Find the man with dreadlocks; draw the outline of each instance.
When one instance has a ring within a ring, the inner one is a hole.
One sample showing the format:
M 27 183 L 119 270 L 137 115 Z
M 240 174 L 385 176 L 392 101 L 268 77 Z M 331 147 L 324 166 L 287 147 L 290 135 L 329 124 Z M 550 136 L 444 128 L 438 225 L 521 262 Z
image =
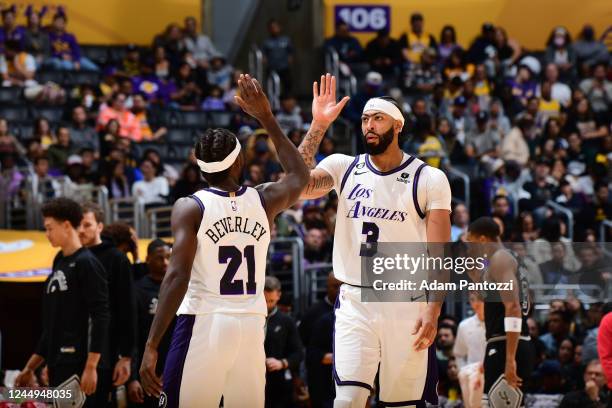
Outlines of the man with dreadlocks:
M 161 287 L 157 310 L 146 345 L 140 372 L 144 391 L 160 398 L 159 406 L 176 407 L 218 407 L 222 396 L 226 407 L 264 407 L 265 377 L 264 327 L 267 310 L 263 293 L 267 252 L 272 224 L 277 214 L 293 205 L 298 199 L 309 178 L 308 170 L 295 147 L 281 131 L 259 82 L 248 75 L 241 75 L 238 82 L 239 92 L 236 100 L 243 110 L 257 119 L 267 131 L 276 148 L 285 176 L 278 181 L 251 188 L 239 184 L 244 165 L 240 143 L 234 134 L 224 129 L 208 129 L 195 144 L 196 160 L 210 187 L 177 201 L 172 211 L 173 252 L 167 272 Z M 157 347 L 175 313 L 178 315 L 162 378 L 156 370 Z

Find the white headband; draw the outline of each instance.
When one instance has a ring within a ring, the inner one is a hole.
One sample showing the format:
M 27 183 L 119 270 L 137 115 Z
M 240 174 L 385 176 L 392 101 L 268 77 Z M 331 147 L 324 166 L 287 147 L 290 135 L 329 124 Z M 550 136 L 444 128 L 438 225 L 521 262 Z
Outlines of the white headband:
M 230 152 L 226 158 L 221 161 L 213 162 L 205 162 L 197 158 L 197 163 L 202 172 L 209 173 L 215 173 L 223 171 L 229 168 L 235 161 L 241 150 L 241 145 L 237 138 L 236 141 L 236 145 L 232 152 Z
M 386 100 L 379 98 L 370 98 L 363 109 L 363 113 L 366 113 L 368 111 L 378 111 L 389 115 L 395 120 L 401 121 L 403 127 L 405 119 L 403 115 L 398 107 L 392 103 Z

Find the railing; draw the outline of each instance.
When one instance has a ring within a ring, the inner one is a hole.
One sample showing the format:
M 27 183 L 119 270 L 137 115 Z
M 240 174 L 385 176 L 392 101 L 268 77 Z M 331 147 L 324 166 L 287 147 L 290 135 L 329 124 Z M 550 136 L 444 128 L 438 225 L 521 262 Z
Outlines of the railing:
M 166 237 L 172 236 L 171 227 L 171 218 L 172 206 L 161 206 L 148 209 L 145 212 L 146 224 L 148 227 L 145 232 L 145 236 L 149 238 Z
M 607 235 L 606 231 L 608 228 L 612 228 L 612 220 L 606 219 L 601 222 L 600 226 L 599 235 L 599 239 L 601 246 L 603 250 L 608 256 L 612 256 L 612 251 L 608 250 L 606 243 Z
M 271 241 L 270 246 L 272 248 L 278 244 L 290 244 L 291 248 L 290 252 L 292 261 L 291 264 L 292 286 L 292 295 L 294 308 L 296 313 L 301 313 L 307 308 L 306 297 L 304 291 L 303 272 L 302 274 L 304 249 L 303 242 L 300 238 L 276 238 Z M 272 251 L 267 252 L 271 253 Z
M 320 294 L 324 294 L 327 288 L 326 285 L 328 273 L 333 269 L 333 263 L 316 263 L 303 266 L 303 271 L 305 291 L 305 299 L 309 305 L 310 305 L 317 301 Z
M 263 54 L 257 45 L 253 44 L 249 52 L 248 57 L 248 61 L 249 73 L 255 76 L 259 81 L 263 81 Z
M 109 200 L 109 205 L 110 211 L 106 213 L 106 222 L 111 223 L 121 221 L 131 224 L 139 236 L 143 236 L 147 232 L 142 229 L 142 219 L 143 207 L 137 198 L 130 197 L 132 198 L 116 198 Z
M 467 174 L 460 171 L 455 168 L 449 166 L 447 169 L 448 173 L 458 178 L 462 179 L 464 187 L 464 196 L 463 201 L 468 210 L 470 209 L 470 179 Z
M 564 299 L 575 297 L 585 304 L 596 303 L 603 301 L 605 302 L 610 300 L 610 287 L 605 288 L 592 284 L 535 284 L 529 286 L 534 294 L 535 304 L 548 304 L 551 300 Z
M 556 211 L 562 213 L 566 216 L 567 220 L 567 232 L 569 240 L 573 240 L 574 224 L 574 217 L 572 211 L 567 208 L 551 200 L 546 201 L 546 205 L 552 207 Z
M 333 75 L 339 80 L 339 56 L 337 52 L 334 48 L 329 47 L 325 49 L 325 70 Z
M 280 109 L 280 105 L 281 83 L 280 78 L 278 74 L 274 71 L 270 71 L 267 81 L 267 93 L 270 100 L 271 108 L 272 106 L 273 111 Z

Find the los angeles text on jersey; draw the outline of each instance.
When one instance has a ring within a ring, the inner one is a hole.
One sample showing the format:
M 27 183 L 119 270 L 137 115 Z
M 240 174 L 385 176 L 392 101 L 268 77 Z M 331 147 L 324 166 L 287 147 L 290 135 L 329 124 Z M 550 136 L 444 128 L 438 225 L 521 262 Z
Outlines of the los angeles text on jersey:
M 215 244 L 228 233 L 239 232 L 250 235 L 258 241 L 268 232 L 263 225 L 256 221 L 252 221 L 247 217 L 234 216 L 232 217 L 225 217 L 218 220 L 212 224 L 212 225 L 205 233 Z
M 430 291 L 454 291 L 458 290 L 479 291 L 513 291 L 513 280 L 506 282 L 490 282 L 486 281 L 480 282 L 474 282 L 467 280 L 459 280 L 459 285 L 455 282 L 440 282 L 436 280 L 428 281 L 422 280 L 419 285 L 415 281 L 403 280 L 395 282 L 386 282 L 382 280 L 374 280 L 372 289 L 382 291 L 390 290 L 411 291 L 417 290 L 421 291 L 425 290 Z
M 369 199 L 373 193 L 373 189 L 361 184 L 356 184 L 347 196 L 347 200 L 355 200 L 354 204 L 350 207 L 346 216 L 348 218 L 359 218 L 364 217 L 375 218 L 403 222 L 408 217 L 408 213 L 404 211 L 394 210 L 383 208 L 368 206 L 363 204 L 360 198 Z

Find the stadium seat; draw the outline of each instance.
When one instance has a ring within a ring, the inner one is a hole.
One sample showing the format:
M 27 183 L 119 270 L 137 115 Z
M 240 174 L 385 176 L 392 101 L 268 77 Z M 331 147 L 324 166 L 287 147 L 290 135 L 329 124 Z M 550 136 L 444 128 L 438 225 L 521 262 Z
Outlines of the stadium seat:
M 190 111 L 185 111 L 181 112 L 174 112 L 178 120 L 178 125 L 184 127 L 204 128 L 207 127 L 208 121 L 208 116 L 206 112 Z
M 0 103 L 14 104 L 15 102 L 20 103 L 22 100 L 23 88 L 17 87 L 6 87 L 0 88 Z
M 107 62 L 109 54 L 108 49 L 110 48 L 106 46 L 96 45 L 85 45 L 81 47 L 81 51 L 82 55 L 88 58 L 97 64 L 103 65 Z
M 171 164 L 176 164 L 183 165 L 188 157 L 190 153 L 192 146 L 170 146 L 167 151 L 166 161 L 167 161 Z
M 210 122 L 209 126 L 214 127 L 222 127 L 226 128 L 230 126 L 233 117 L 233 113 L 229 112 L 209 112 Z
M 25 124 L 26 125 L 14 126 L 13 127 L 13 131 L 15 135 L 19 140 L 23 141 L 31 139 L 33 134 L 33 127 L 34 126 Z
M 54 71 L 44 70 L 36 72 L 36 79 L 39 83 L 44 84 L 48 82 L 52 82 L 63 86 L 65 79 L 64 72 L 60 71 Z
M 108 47 L 108 54 L 109 62 L 113 64 L 120 64 L 124 57 L 125 57 L 127 45 L 119 45 L 118 46 L 114 46 Z
M 100 81 L 100 76 L 97 72 L 81 71 L 73 71 L 75 72 L 70 72 L 66 74 L 65 81 L 66 84 L 78 86 L 81 85 L 89 85 L 96 86 Z
M 48 107 L 33 107 L 31 111 L 31 117 L 34 118 L 42 117 L 46 118 L 50 122 L 59 122 L 63 119 L 64 113 L 64 107 L 46 106 Z
M 166 142 L 170 145 L 192 145 L 194 137 L 193 131 L 189 129 L 184 129 L 172 128 L 168 130 L 168 133 L 164 137 Z
M 27 107 L 11 107 L 5 106 L 0 108 L 0 118 L 3 118 L 10 122 L 15 121 L 25 121 L 28 117 L 28 111 Z

